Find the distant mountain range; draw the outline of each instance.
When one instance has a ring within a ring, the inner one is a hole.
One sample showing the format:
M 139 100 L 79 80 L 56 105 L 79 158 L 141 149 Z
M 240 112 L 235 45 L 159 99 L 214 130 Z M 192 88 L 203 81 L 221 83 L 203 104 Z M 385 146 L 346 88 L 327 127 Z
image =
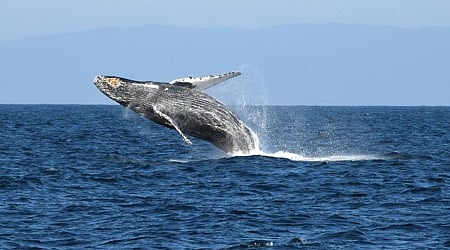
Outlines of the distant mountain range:
M 334 24 L 298 24 L 255 30 L 218 28 L 201 29 L 168 27 L 151 25 L 134 28 L 111 28 L 0 43 L 0 67 L 1 79 L 0 103 L 112 103 L 91 84 L 94 76 L 100 74 L 117 75 L 133 79 L 163 81 L 191 75 L 198 76 L 221 73 L 233 70 L 244 71 L 240 78 L 208 91 L 228 104 L 329 105 L 450 105 L 450 28 L 397 28 Z

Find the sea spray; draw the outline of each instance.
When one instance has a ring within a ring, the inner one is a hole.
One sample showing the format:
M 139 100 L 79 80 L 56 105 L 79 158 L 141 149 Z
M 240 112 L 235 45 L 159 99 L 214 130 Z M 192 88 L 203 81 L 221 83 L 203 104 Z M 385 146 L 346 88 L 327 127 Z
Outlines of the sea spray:
M 130 113 L 134 113 L 133 112 L 130 108 L 126 107 L 127 108 L 123 108 L 123 110 L 122 115 L 124 119 L 129 119 L 130 115 Z
M 252 132 L 257 139 L 258 143 L 258 149 L 265 148 L 265 144 L 267 137 L 267 116 L 268 93 L 265 80 L 261 72 L 255 67 L 248 65 L 241 65 L 237 70 L 243 73 L 240 77 L 231 80 L 224 84 L 212 88 L 205 91 L 210 94 L 232 109 L 237 114 L 239 118 L 243 120 L 247 126 L 251 128 Z
M 265 148 L 265 143 L 267 140 L 267 124 L 268 120 L 267 115 L 268 95 L 267 84 L 262 73 L 255 67 L 248 65 L 242 65 L 238 68 L 243 73 L 243 77 L 237 81 L 242 81 L 240 85 L 241 89 L 240 93 L 241 95 L 242 103 L 237 103 L 238 110 L 237 111 L 247 125 L 253 129 L 258 138 L 258 149 Z

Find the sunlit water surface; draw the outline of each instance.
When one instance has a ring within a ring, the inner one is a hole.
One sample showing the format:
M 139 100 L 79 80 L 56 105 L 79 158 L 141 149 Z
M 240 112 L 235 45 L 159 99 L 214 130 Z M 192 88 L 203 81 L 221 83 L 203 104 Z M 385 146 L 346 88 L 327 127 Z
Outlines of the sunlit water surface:
M 257 247 L 275 249 L 378 249 L 384 247 L 398 249 L 450 248 L 450 107 L 246 107 L 237 112 L 259 136 L 261 148 L 250 155 L 226 155 L 208 143 L 191 137 L 192 145 L 187 145 L 176 131 L 167 129 L 118 106 L 34 105 L 0 105 L 0 122 L 0 248 L 78 249 L 83 248 L 243 249 Z

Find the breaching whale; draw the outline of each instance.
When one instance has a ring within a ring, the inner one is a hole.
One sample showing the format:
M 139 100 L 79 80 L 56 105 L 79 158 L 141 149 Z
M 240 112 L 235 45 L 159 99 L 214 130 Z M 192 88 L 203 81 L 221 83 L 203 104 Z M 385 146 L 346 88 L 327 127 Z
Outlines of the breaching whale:
M 222 75 L 201 77 L 187 77 L 174 80 L 170 82 L 137 81 L 115 76 L 95 76 L 94 83 L 97 88 L 108 97 L 125 107 L 130 109 L 159 124 L 177 131 L 186 143 L 192 144 L 187 135 L 206 140 L 224 151 L 228 153 L 248 153 L 256 148 L 256 143 L 251 130 L 223 104 L 202 91 L 221 82 L 240 75 L 240 72 L 229 72 Z

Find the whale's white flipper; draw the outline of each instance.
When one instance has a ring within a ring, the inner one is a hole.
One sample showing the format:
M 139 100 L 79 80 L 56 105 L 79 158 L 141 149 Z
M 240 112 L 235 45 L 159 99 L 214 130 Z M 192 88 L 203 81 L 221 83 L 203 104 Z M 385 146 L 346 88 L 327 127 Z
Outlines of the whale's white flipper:
M 160 109 L 154 108 L 154 111 L 159 115 L 168 121 L 175 129 L 181 136 L 182 138 L 187 144 L 192 145 L 192 143 L 183 133 L 177 125 L 170 117 L 159 110 Z
M 170 84 L 182 86 L 192 88 L 200 91 L 208 88 L 229 79 L 241 75 L 241 73 L 239 72 L 234 71 L 226 73 L 220 75 L 212 76 L 213 75 L 202 77 L 188 77 L 177 79 L 171 81 Z

